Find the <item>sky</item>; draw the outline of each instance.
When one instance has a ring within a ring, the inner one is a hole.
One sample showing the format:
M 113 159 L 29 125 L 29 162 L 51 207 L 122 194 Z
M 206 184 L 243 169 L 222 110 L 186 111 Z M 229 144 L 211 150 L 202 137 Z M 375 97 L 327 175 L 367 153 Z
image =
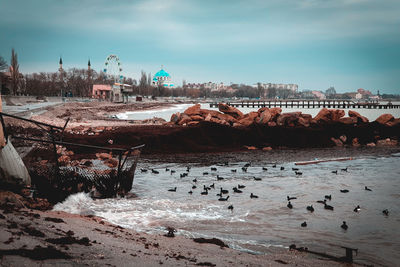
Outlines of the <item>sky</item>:
M 333 85 L 338 92 L 348 92 L 363 88 L 375 92 L 400 94 L 400 0 L 235 0 L 136 0 L 0 0 L 0 55 L 9 62 L 12 48 L 17 52 L 20 66 L 20 71 L 24 73 L 57 71 L 59 56 L 63 58 L 64 68 L 86 68 L 89 58 L 93 69 L 103 71 L 106 57 L 111 54 L 119 56 L 124 76 L 139 79 L 141 71 L 154 74 L 163 66 L 177 85 L 187 82 L 214 82 L 254 84 L 258 82 L 267 83 L 293 83 L 299 85 L 299 90 L 325 90 Z

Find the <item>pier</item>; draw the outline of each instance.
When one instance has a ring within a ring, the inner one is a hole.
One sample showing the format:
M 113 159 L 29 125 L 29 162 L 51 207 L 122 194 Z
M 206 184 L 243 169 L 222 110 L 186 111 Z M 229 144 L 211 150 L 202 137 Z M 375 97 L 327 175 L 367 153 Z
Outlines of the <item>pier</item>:
M 339 108 L 366 109 L 399 109 L 400 105 L 398 104 L 386 103 L 388 104 L 381 104 L 378 102 L 357 102 L 350 100 L 243 100 L 239 101 L 225 102 L 227 104 L 234 107 L 260 108 L 265 107 L 272 108 L 270 107 L 291 108 Z M 218 107 L 218 102 L 209 102 L 210 108 Z

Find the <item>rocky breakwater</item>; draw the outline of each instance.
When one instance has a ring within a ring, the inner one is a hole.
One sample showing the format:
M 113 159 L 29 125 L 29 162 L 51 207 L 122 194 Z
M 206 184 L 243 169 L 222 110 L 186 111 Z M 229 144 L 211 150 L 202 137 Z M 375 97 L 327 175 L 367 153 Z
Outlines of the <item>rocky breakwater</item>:
M 173 114 L 168 124 L 198 129 L 197 134 L 191 137 L 199 142 L 203 142 L 202 129 L 208 129 L 210 143 L 221 147 L 256 149 L 271 150 L 272 147 L 321 147 L 344 146 L 397 146 L 400 133 L 400 118 L 395 118 L 389 114 L 384 114 L 372 122 L 357 112 L 350 110 L 347 117 L 344 110 L 322 108 L 315 117 L 299 112 L 282 113 L 281 108 L 261 108 L 256 111 L 244 114 L 236 108 L 220 102 L 218 106 L 219 111 L 204 109 L 198 104 L 190 107 L 182 113 Z

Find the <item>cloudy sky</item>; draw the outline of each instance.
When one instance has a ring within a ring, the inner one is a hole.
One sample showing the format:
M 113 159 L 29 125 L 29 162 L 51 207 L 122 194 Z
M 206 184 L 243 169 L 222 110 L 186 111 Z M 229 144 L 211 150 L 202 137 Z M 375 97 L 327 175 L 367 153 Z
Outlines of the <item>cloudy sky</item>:
M 0 54 L 9 62 L 12 47 L 18 52 L 21 72 L 57 71 L 59 56 L 63 56 L 64 68 L 85 67 L 89 57 L 95 70 L 102 70 L 108 54 L 117 54 L 121 60 L 124 75 L 138 79 L 142 70 L 153 73 L 157 72 L 162 64 L 170 74 L 177 85 L 184 79 L 188 82 L 216 82 L 253 84 L 258 82 L 297 83 L 300 89 L 324 90 L 333 85 L 339 92 L 353 91 L 360 88 L 387 93 L 400 93 L 400 0 L 394 0 L 232 0 L 153 0 L 145 1 L 125 0 L 0 0 Z

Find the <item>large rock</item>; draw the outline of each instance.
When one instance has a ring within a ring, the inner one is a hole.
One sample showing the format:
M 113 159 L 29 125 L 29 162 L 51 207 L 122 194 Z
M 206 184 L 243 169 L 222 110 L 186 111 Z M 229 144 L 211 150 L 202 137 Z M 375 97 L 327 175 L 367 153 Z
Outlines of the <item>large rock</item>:
M 367 118 L 361 115 L 358 112 L 350 110 L 348 112 L 349 117 L 355 117 L 357 118 L 357 122 L 360 123 L 367 123 L 370 121 Z
M 340 122 L 344 124 L 349 125 L 357 124 L 358 120 L 358 118 L 356 117 L 342 117 L 344 118 L 340 118 L 339 121 Z
M 243 113 L 239 110 L 236 108 L 223 103 L 219 103 L 218 106 L 219 111 L 220 111 L 226 114 L 230 115 L 235 118 L 238 119 L 239 119 L 243 117 Z
M 176 124 L 179 122 L 181 114 L 178 112 L 173 114 L 172 113 L 170 121 Z
M 395 119 L 386 123 L 386 125 L 391 126 L 389 127 L 395 126 L 399 124 L 400 124 L 400 118 L 396 118 L 398 119 Z
M 192 119 L 192 118 L 188 115 L 184 113 L 181 114 L 181 119 L 179 120 L 178 125 L 183 125 L 193 120 Z
M 382 115 L 378 117 L 375 121 L 381 124 L 387 124 L 389 122 L 393 121 L 394 119 L 393 115 L 389 114 L 382 114 Z
M 215 117 L 223 121 L 225 121 L 231 124 L 235 123 L 236 122 L 238 121 L 233 117 L 227 114 L 225 114 L 219 113 L 218 115 L 217 113 Z
M 301 114 L 299 118 L 298 119 L 297 123 L 299 126 L 308 127 L 309 127 L 312 119 L 312 116 L 308 114 Z
M 315 115 L 314 121 L 319 122 L 326 122 L 333 121 L 335 122 L 341 120 L 339 119 L 345 116 L 345 114 L 344 110 L 338 109 L 332 109 L 322 108 L 316 116 Z
M 258 112 L 251 112 L 247 114 L 243 117 L 243 118 L 238 121 L 238 122 L 244 126 L 249 126 L 253 124 L 255 120 L 258 116 Z
M 282 110 L 280 107 L 273 107 L 275 108 L 270 108 L 269 110 L 271 114 L 271 121 L 275 121 L 276 122 L 277 117 L 281 114 Z
M 222 114 L 220 112 L 213 110 L 203 109 L 200 109 L 200 115 L 206 118 L 209 113 L 210 115 L 216 117 L 220 115 L 218 114 Z
M 292 127 L 296 125 L 299 118 L 301 114 L 301 112 L 291 112 L 289 113 L 282 113 L 277 119 L 277 125 L 282 126 L 290 126 Z
M 259 114 L 259 118 L 257 119 L 257 123 L 262 124 L 266 124 L 271 120 L 272 116 L 272 115 L 269 109 L 267 108 L 263 108 L 261 109 L 265 109 L 260 113 L 261 108 L 258 112 Z
M 190 116 L 192 120 L 196 121 L 200 121 L 204 120 L 204 117 L 203 117 L 199 115 L 192 115 Z
M 200 109 L 201 105 L 200 104 L 196 104 L 196 105 L 190 107 L 185 110 L 184 113 L 190 116 L 194 115 L 198 115 L 202 113 L 200 113 Z

